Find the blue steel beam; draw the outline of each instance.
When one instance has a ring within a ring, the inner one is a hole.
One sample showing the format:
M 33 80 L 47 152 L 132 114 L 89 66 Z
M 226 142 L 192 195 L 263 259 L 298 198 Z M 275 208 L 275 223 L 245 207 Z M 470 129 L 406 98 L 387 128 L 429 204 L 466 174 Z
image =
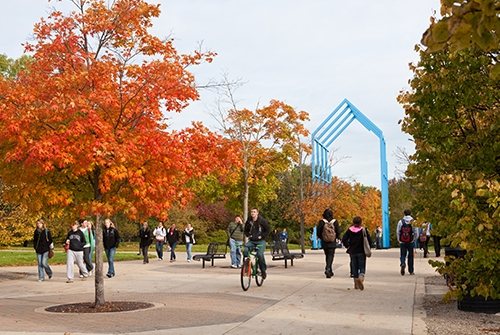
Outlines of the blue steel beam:
M 331 169 L 328 160 L 329 147 L 356 118 L 368 131 L 372 132 L 379 138 L 380 146 L 381 189 L 382 218 L 383 238 L 382 244 L 384 248 L 388 248 L 390 244 L 388 189 L 388 179 L 386 153 L 386 143 L 382 131 L 370 120 L 351 103 L 345 98 L 335 109 L 320 125 L 312 134 L 313 149 L 312 160 L 312 176 L 314 181 L 322 181 L 330 183 L 332 178 Z M 329 121 L 334 117 L 332 122 Z M 317 135 L 321 130 L 321 134 Z M 326 138 L 323 137 L 327 134 Z

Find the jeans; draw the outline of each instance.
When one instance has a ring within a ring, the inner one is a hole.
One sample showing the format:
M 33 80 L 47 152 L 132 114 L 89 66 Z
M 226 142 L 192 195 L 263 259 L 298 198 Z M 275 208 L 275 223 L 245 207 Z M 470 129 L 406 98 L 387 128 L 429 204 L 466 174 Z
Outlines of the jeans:
M 241 266 L 241 253 L 242 241 L 238 241 L 231 238 L 230 237 L 229 243 L 230 241 L 230 247 L 231 265 L 237 266 L 237 267 Z
M 38 274 L 39 280 L 44 280 L 45 278 L 45 272 L 50 277 L 48 278 L 52 277 L 52 271 L 49 265 L 48 264 L 48 251 L 42 254 L 37 253 L 38 270 Z
M 142 249 L 143 261 L 144 264 L 149 263 L 148 253 L 149 245 L 144 245 L 146 246 L 142 246 L 141 251 Z
M 412 243 L 400 243 L 400 266 L 405 268 L 406 264 L 406 257 L 408 257 L 408 270 L 410 273 L 414 273 L 414 244 Z
M 83 256 L 85 265 L 88 272 L 92 271 L 93 269 L 93 265 L 91 257 L 91 247 L 84 247 L 83 252 Z M 81 271 L 80 274 L 82 274 Z
M 176 260 L 175 247 L 176 249 L 177 242 L 170 244 L 171 251 L 170 258 L 171 261 Z
M 332 266 L 334 258 L 335 252 L 335 248 L 323 248 L 325 255 L 325 264 L 326 262 L 325 269 L 325 274 L 328 274 L 333 275 L 333 270 Z
M 244 254 L 245 257 L 248 257 L 250 251 L 257 249 L 257 256 L 259 260 L 259 266 L 262 272 L 266 272 L 267 267 L 266 264 L 264 255 L 264 251 L 266 247 L 266 243 L 264 240 L 258 241 L 253 241 L 249 240 L 245 245 Z
M 364 276 L 366 272 L 366 255 L 363 253 L 359 254 L 351 254 L 350 257 L 350 264 L 351 276 L 354 278 L 359 278 L 359 276 Z
M 115 275 L 114 264 L 114 259 L 116 251 L 116 249 L 114 246 L 113 248 L 105 249 L 106 256 L 108 261 L 108 270 L 107 274 L 110 275 L 114 276 Z
M 186 247 L 187 259 L 188 261 L 192 260 L 192 247 L 193 243 L 186 243 Z
M 164 242 L 162 239 L 161 241 L 157 240 L 156 243 L 156 250 L 158 257 L 158 258 L 163 259 L 163 246 Z

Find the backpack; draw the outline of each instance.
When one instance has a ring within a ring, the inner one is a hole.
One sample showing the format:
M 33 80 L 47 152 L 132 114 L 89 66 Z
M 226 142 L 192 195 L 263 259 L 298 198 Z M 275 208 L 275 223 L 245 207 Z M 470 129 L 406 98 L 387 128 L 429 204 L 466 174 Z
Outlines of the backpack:
M 336 240 L 336 235 L 334 226 L 334 222 L 337 220 L 333 220 L 330 222 L 326 222 L 328 221 L 324 220 L 325 222 L 323 229 L 322 236 L 322 241 L 327 242 L 335 242 Z
M 411 243 L 413 239 L 412 240 L 413 230 L 411 224 L 407 224 L 403 222 L 400 231 L 400 242 L 403 243 Z

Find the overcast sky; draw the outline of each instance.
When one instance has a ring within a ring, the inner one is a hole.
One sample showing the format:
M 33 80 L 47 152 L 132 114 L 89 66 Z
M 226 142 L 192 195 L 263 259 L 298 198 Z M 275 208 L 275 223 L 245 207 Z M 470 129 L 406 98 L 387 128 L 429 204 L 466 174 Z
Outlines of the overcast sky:
M 172 36 L 180 53 L 196 50 L 201 42 L 204 49 L 217 52 L 214 62 L 191 69 L 201 86 L 211 80 L 220 80 L 224 73 L 246 83 L 235 92 L 240 107 L 253 108 L 267 104 L 270 99 L 278 99 L 310 114 L 311 121 L 306 124 L 311 133 L 345 97 L 382 130 L 386 139 L 389 178 L 395 177 L 404 168 L 396 158 L 397 148 L 403 148 L 409 153 L 413 153 L 413 145 L 408 136 L 401 131 L 398 121 L 403 117 L 403 110 L 396 100 L 399 91 L 408 87 L 411 74 L 407 64 L 418 59 L 414 47 L 429 24 L 429 18 L 435 11 L 439 12 L 439 0 L 380 0 L 376 1 L 302 0 L 155 0 L 151 3 L 161 3 L 162 15 L 155 21 L 154 32 L 159 37 Z M 334 159 L 341 159 L 333 168 L 333 174 L 347 180 L 380 187 L 379 139 L 354 121 L 333 144 Z M 33 24 L 48 13 L 51 7 L 68 7 L 69 1 L 23 0 L 3 1 L 0 16 L 0 52 L 12 58 L 19 57 L 23 51 L 21 44 L 30 39 Z M 195 102 L 184 112 L 171 118 L 172 127 L 179 129 L 187 126 L 193 121 L 201 121 L 214 130 L 218 124 L 209 114 L 214 111 L 216 96 L 212 91 L 202 89 L 200 101 Z

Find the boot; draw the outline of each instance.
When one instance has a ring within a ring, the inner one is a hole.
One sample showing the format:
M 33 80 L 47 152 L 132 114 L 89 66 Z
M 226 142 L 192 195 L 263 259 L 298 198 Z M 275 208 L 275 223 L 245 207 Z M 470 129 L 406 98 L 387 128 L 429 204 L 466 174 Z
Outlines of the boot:
M 360 290 L 364 290 L 364 283 L 363 285 L 364 279 L 364 275 L 360 275 L 358 279 L 358 287 Z
M 354 287 L 355 289 L 359 289 L 359 278 L 354 278 Z

